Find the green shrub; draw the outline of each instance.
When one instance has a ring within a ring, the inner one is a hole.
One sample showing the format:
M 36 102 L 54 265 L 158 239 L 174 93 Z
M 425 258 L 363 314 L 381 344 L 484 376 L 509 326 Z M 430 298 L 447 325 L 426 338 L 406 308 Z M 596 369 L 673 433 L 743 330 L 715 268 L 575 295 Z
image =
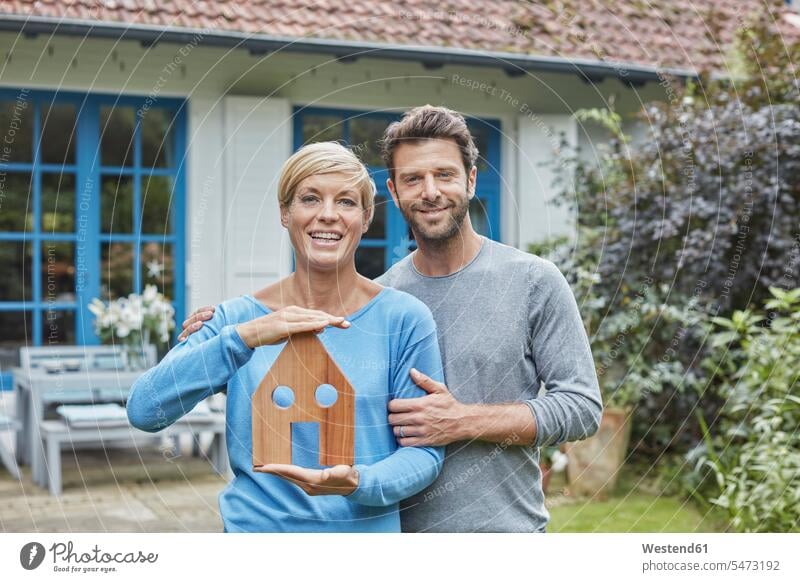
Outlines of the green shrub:
M 688 456 L 695 466 L 686 481 L 695 497 L 726 510 L 734 530 L 749 532 L 800 532 L 800 395 L 800 288 L 789 291 L 771 287 L 772 299 L 765 303 L 766 314 L 738 310 L 729 318 L 713 318 L 712 351 L 703 363 L 709 374 L 709 387 L 727 398 L 712 432 L 704 424 L 704 442 Z
M 682 353 L 688 349 L 696 351 L 701 339 L 701 323 L 706 316 L 698 307 L 698 298 L 677 299 L 666 284 L 659 284 L 646 275 L 635 288 L 623 283 L 613 296 L 606 293 L 604 280 L 597 271 L 596 249 L 601 246 L 589 241 L 596 231 L 583 227 L 582 232 L 585 239 L 575 248 L 562 239 L 530 246 L 529 251 L 551 259 L 563 270 L 576 296 L 590 342 L 604 402 L 607 407 L 633 408 L 631 441 L 635 449 L 648 454 L 659 454 L 677 444 L 679 449 L 685 451 L 696 443 L 699 437 L 688 433 L 681 420 L 691 416 L 691 411 L 712 400 L 701 403 L 694 386 L 699 381 L 693 368 L 685 365 L 689 359 Z
M 590 337 L 608 404 L 636 404 L 632 442 L 636 449 L 656 457 L 666 452 L 685 452 L 703 438 L 694 413 L 699 410 L 713 425 L 726 396 L 707 389 L 700 394 L 695 387 L 708 384 L 707 370 L 699 365 L 709 349 L 700 321 L 709 316 L 729 316 L 769 297 L 769 288 L 800 280 L 800 261 L 792 260 L 800 245 L 800 187 L 800 129 L 797 112 L 800 107 L 800 93 L 791 73 L 800 45 L 786 46 L 766 17 L 745 26 L 739 36 L 739 68 L 735 81 L 704 76 L 685 86 L 671 84 L 667 102 L 645 104 L 641 117 L 648 131 L 636 143 L 621 131 L 622 118 L 612 110 L 583 110 L 575 115 L 581 121 L 603 125 L 612 138 L 597 148 L 598 158 L 587 162 L 577 152 L 555 165 L 562 203 L 577 217 L 577 239 L 570 244 L 544 243 L 573 286 Z

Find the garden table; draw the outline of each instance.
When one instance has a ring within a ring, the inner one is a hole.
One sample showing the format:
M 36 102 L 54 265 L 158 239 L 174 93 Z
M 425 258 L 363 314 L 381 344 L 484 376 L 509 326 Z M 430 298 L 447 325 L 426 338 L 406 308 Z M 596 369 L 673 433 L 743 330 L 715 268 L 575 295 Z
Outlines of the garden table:
M 90 369 L 70 372 L 49 373 L 43 369 L 33 368 L 13 368 L 13 375 L 16 394 L 16 416 L 20 424 L 17 434 L 17 461 L 31 467 L 34 482 L 39 483 L 44 482 L 44 448 L 40 431 L 40 424 L 44 419 L 47 406 L 56 403 L 77 403 L 92 404 L 111 400 L 124 401 L 133 385 L 145 370 L 130 371 L 126 370 L 94 370 Z

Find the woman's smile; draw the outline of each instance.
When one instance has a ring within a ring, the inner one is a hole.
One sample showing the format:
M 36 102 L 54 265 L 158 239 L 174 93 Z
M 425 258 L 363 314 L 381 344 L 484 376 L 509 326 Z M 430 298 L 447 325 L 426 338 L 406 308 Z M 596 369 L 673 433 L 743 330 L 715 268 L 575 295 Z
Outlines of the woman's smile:
M 309 235 L 313 242 L 313 245 L 323 248 L 334 248 L 338 246 L 344 237 L 341 232 L 316 230 L 309 233 Z

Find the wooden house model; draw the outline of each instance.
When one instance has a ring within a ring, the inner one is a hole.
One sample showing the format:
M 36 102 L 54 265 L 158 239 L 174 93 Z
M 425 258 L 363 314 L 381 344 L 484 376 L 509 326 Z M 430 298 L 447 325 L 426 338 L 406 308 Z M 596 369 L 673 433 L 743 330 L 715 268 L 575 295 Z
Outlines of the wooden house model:
M 271 463 L 292 464 L 292 423 L 305 422 L 319 422 L 320 448 L 320 465 L 329 466 L 342 464 L 353 465 L 354 458 L 355 394 L 352 386 L 316 335 L 311 332 L 292 336 L 274 363 L 260 383 L 252 398 L 253 466 L 259 466 Z M 289 394 L 291 402 L 274 402 L 277 388 Z M 332 393 L 335 399 L 334 403 L 321 402 L 320 394 L 328 394 L 328 402 Z

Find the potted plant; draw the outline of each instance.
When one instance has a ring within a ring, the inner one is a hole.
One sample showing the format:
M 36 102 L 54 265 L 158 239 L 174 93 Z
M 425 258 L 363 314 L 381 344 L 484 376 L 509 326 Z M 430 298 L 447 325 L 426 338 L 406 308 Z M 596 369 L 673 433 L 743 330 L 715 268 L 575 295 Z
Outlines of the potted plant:
M 666 385 L 680 386 L 684 381 L 685 366 L 672 348 L 677 330 L 694 325 L 700 316 L 695 312 L 695 300 L 678 301 L 673 296 L 669 305 L 665 300 L 671 291 L 646 275 L 640 276 L 640 282 L 634 289 L 623 283 L 614 294 L 608 294 L 597 268 L 599 260 L 596 249 L 603 247 L 596 229 L 582 228 L 578 248 L 558 240 L 530 251 L 545 254 L 564 269 L 581 309 L 581 313 L 591 344 L 604 404 L 604 411 L 600 425 L 595 435 L 585 440 L 566 444 L 564 450 L 568 458 L 567 474 L 572 494 L 604 497 L 614 489 L 619 472 L 625 461 L 631 433 L 633 412 L 642 399 L 660 393 Z
M 169 334 L 175 328 L 174 309 L 170 301 L 161 294 L 154 285 L 147 285 L 142 294 L 131 294 L 106 303 L 95 297 L 89 305 L 89 309 L 95 316 L 94 324 L 96 332 L 104 343 L 120 344 L 125 347 L 126 365 L 129 369 L 140 369 L 146 366 L 144 359 L 145 347 L 153 342 L 158 347 L 165 347 L 169 339 Z
M 615 489 L 620 470 L 624 464 L 630 438 L 632 408 L 605 406 L 598 432 L 591 437 L 582 441 L 567 443 L 564 446 L 568 460 L 567 467 L 567 475 L 571 494 L 578 496 L 586 496 L 604 498 Z
M 666 386 L 679 387 L 691 381 L 676 348 L 681 332 L 698 323 L 703 316 L 696 309 L 695 300 L 690 298 L 682 302 L 673 298 L 673 306 L 663 302 L 670 290 L 645 278 L 638 289 L 623 289 L 623 298 L 611 313 L 605 316 L 590 333 L 598 377 L 604 402 L 604 411 L 598 431 L 592 438 L 565 446 L 569 458 L 568 477 L 574 494 L 604 497 L 614 490 L 619 472 L 625 462 L 631 433 L 633 412 L 644 399 L 661 393 Z

